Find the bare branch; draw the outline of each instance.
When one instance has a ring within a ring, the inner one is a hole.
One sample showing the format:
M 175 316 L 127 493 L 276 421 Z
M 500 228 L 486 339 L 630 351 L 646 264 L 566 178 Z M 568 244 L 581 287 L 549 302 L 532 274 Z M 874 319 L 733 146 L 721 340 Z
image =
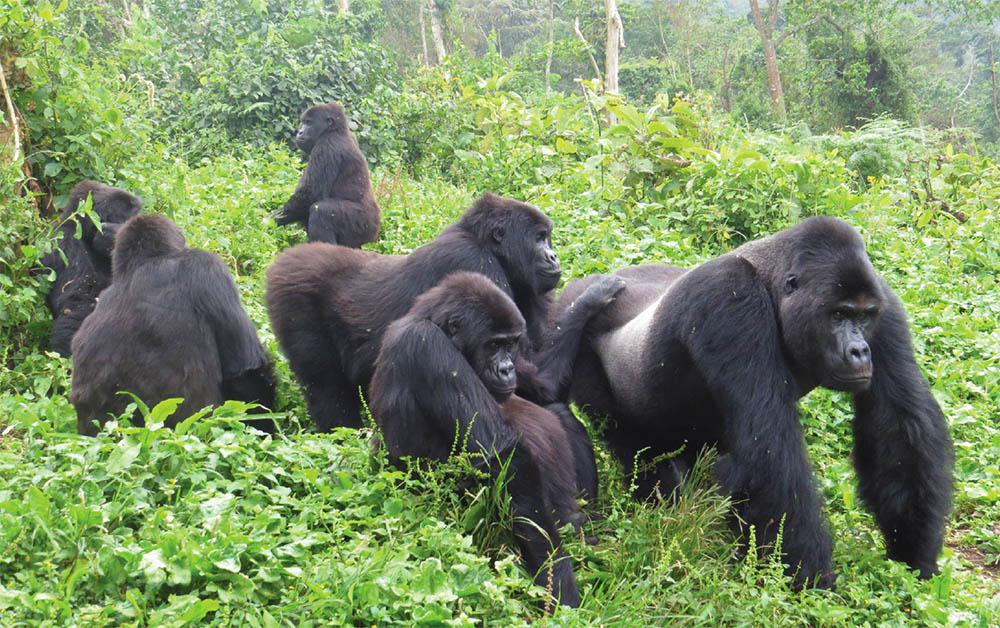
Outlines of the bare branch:
M 587 53 L 598 80 L 603 85 L 604 77 L 590 49 L 590 45 L 585 38 L 580 29 L 579 24 L 579 18 L 575 18 L 573 25 L 574 31 L 578 37 L 586 46 Z
M 21 144 L 20 133 L 17 118 L 6 80 L 2 64 L 0 62 L 0 87 L 4 99 L 9 120 L 9 125 L 12 131 L 12 139 L 13 147 L 12 162 L 16 162 L 20 160 Z
M 829 12 L 816 16 L 805 22 L 784 30 L 781 34 L 775 41 L 775 48 L 780 47 L 781 43 L 787 38 L 821 21 L 827 21 L 842 34 L 844 31 L 833 19 Z

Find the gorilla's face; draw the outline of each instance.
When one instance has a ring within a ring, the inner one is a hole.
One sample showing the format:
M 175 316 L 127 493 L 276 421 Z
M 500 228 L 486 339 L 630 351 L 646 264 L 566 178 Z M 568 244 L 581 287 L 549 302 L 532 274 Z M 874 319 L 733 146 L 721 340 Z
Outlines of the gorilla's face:
M 828 328 L 826 345 L 823 349 L 825 379 L 820 384 L 830 389 L 850 392 L 859 392 L 868 388 L 872 375 L 872 360 L 871 351 L 867 340 L 875 326 L 881 313 L 881 304 L 867 298 L 840 301 L 821 313 Z
M 346 128 L 346 119 L 342 107 L 334 103 L 323 105 L 317 105 L 309 108 L 301 115 L 301 125 L 295 135 L 294 139 L 296 146 L 306 154 L 310 154 L 317 141 L 326 134 Z
M 561 265 L 557 255 L 552 247 L 551 238 L 551 229 L 540 224 L 533 234 L 534 245 L 533 256 L 535 263 L 535 274 L 537 278 L 537 285 L 539 292 L 547 292 L 557 287 L 561 277 Z
M 873 372 L 873 361 L 869 341 L 885 308 L 884 298 L 866 257 L 865 263 L 849 271 L 845 269 L 828 269 L 807 279 L 794 274 L 788 276 L 785 283 L 785 295 L 781 307 L 782 336 L 798 367 L 808 374 L 812 381 L 804 382 L 809 387 L 817 385 L 836 390 L 855 393 L 866 390 L 870 384 Z
M 516 388 L 517 382 L 514 360 L 517 352 L 521 334 L 516 332 L 509 333 L 496 333 L 484 337 L 472 348 L 471 352 L 466 352 L 466 357 L 488 390 L 497 402 L 501 403 L 511 396 Z

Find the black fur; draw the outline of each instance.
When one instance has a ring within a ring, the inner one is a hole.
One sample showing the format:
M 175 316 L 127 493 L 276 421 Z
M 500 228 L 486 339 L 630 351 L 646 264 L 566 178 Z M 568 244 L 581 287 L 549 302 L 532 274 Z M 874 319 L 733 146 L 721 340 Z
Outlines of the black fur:
M 484 454 L 483 462 L 495 479 L 508 459 L 507 479 L 516 538 L 529 571 L 535 575 L 537 584 L 547 586 L 551 576 L 554 596 L 568 606 L 579 607 L 580 600 L 570 560 L 560 546 L 558 527 L 567 521 L 578 525 L 582 519 L 575 496 L 593 499 L 597 489 L 596 469 L 592 443 L 581 425 L 564 404 L 548 410 L 511 394 L 514 382 L 503 376 L 514 373 L 513 355 L 526 324 L 514 303 L 482 274 L 465 272 L 453 274 L 418 298 L 408 314 L 394 322 L 385 333 L 372 380 L 370 400 L 372 414 L 380 428 L 391 459 L 398 461 L 403 455 L 442 461 L 457 449 Z M 542 567 L 552 558 L 551 571 Z
M 302 124 L 295 136 L 296 145 L 308 155 L 308 163 L 292 196 L 275 215 L 276 224 L 283 225 L 298 222 L 306 229 L 310 241 L 317 241 L 357 248 L 376 239 L 380 228 L 380 210 L 374 198 L 367 161 L 349 128 L 343 107 L 336 102 L 309 107 L 301 116 Z
M 282 253 L 269 270 L 266 299 L 277 337 L 294 373 L 307 389 L 310 413 L 320 430 L 361 425 L 358 387 L 368 385 L 386 326 L 406 313 L 418 295 L 436 285 L 447 273 L 464 270 L 483 273 L 512 298 L 527 322 L 526 356 L 518 360 L 518 390 L 532 401 L 544 404 L 554 401 L 568 384 L 569 372 L 585 323 L 619 291 L 624 283 L 617 279 L 601 282 L 551 323 L 551 333 L 545 332 L 553 291 L 562 271 L 550 241 L 552 222 L 542 212 L 527 204 L 487 193 L 433 241 L 407 255 L 389 256 L 320 243 L 301 244 Z
M 150 407 L 167 398 L 180 397 L 186 399 L 169 420 L 171 425 L 204 407 L 219 404 L 229 398 L 255 402 L 274 408 L 274 378 L 270 359 L 258 339 L 256 329 L 244 311 L 237 288 L 227 267 L 215 254 L 187 247 L 181 230 L 166 217 L 144 213 L 126 222 L 119 231 L 113 256 L 113 280 L 100 299 L 92 315 L 85 320 L 71 343 L 74 357 L 71 399 L 77 411 L 79 433 L 93 435 L 110 415 L 119 415 L 132 400 L 118 391 L 132 392 Z M 267 432 L 273 429 L 269 418 L 251 422 Z
M 71 340 L 81 323 L 93 310 L 100 293 L 111 281 L 111 255 L 115 234 L 122 223 L 140 212 L 142 204 L 139 198 L 121 189 L 88 180 L 79 183 L 71 190 L 68 201 L 61 214 L 59 223 L 52 233 L 57 247 L 43 257 L 40 263 L 55 272 L 55 278 L 47 298 L 47 304 L 53 315 L 51 349 L 68 358 L 71 353 Z M 92 198 L 92 210 L 101 218 L 101 232 L 89 217 L 77 218 L 74 214 L 89 194 Z M 75 236 L 79 228 L 80 238 Z
M 872 267 L 859 234 L 843 221 L 818 216 L 765 239 L 758 240 L 688 271 L 666 266 L 640 266 L 616 272 L 628 285 L 622 295 L 592 322 L 593 339 L 580 348 L 571 389 L 572 399 L 612 418 L 607 434 L 609 444 L 628 469 L 641 449 L 640 498 L 655 490 L 668 496 L 706 443 L 718 446 L 721 456 L 715 471 L 723 487 L 735 497 L 741 521 L 756 527 L 757 541 L 772 542 L 784 517 L 783 557 L 796 584 L 834 585 L 831 558 L 832 541 L 825 524 L 797 413 L 796 401 L 818 385 L 854 393 L 854 459 L 862 500 L 872 511 L 884 535 L 889 557 L 907 563 L 924 579 L 937 572 L 936 563 L 951 502 L 953 453 L 946 421 L 914 359 L 902 304 Z M 571 299 L 599 276 L 570 283 L 561 299 Z M 652 458 L 679 449 L 679 456 L 653 465 Z

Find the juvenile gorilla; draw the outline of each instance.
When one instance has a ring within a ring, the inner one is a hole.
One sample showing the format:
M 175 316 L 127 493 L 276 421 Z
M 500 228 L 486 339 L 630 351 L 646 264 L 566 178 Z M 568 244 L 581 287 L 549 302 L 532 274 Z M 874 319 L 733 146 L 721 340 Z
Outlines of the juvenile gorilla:
M 357 248 L 376 239 L 380 226 L 380 210 L 374 198 L 371 186 L 368 165 L 356 139 L 349 129 L 343 107 L 336 102 L 309 107 L 301 116 L 302 123 L 295 136 L 296 146 L 308 155 L 308 163 L 292 196 L 275 215 L 276 224 L 283 226 L 297 221 L 306 229 L 310 241 L 317 241 Z
M 516 385 L 514 359 L 526 325 L 515 304 L 482 274 L 463 272 L 450 275 L 437 286 L 421 295 L 407 314 L 389 326 L 384 336 L 371 384 L 370 406 L 391 458 L 397 462 L 403 455 L 444 461 L 455 449 L 483 454 L 483 462 L 494 479 L 508 460 L 507 476 L 515 536 L 528 569 L 543 588 L 552 582 L 554 598 L 569 606 L 578 607 L 580 600 L 570 560 L 560 546 L 559 526 L 570 521 L 579 527 L 583 517 L 575 497 L 595 498 L 597 478 L 592 444 L 583 427 L 562 403 L 546 409 L 513 395 Z M 542 568 L 552 558 L 551 570 Z
M 915 361 L 902 304 L 872 267 L 859 234 L 844 221 L 818 216 L 772 236 L 755 241 L 690 270 L 664 266 L 640 266 L 616 272 L 628 285 L 622 295 L 592 322 L 593 339 L 580 348 L 571 386 L 572 399 L 612 418 L 606 435 L 610 446 L 629 470 L 638 454 L 639 497 L 672 492 L 705 444 L 717 445 L 721 455 L 715 472 L 724 489 L 734 496 L 739 518 L 756 528 L 757 541 L 771 543 L 784 519 L 782 553 L 795 583 L 832 587 L 831 538 L 824 523 L 797 412 L 797 400 L 817 386 L 854 393 L 854 461 L 861 497 L 883 532 L 889 558 L 904 561 L 924 579 L 936 573 L 945 520 L 951 505 L 953 453 L 946 421 Z M 561 299 L 566 300 L 581 292 L 597 276 L 570 283 Z M 680 449 L 678 457 L 656 463 L 653 458 Z
M 517 362 L 519 392 L 532 401 L 545 404 L 555 400 L 568 384 L 570 369 L 586 322 L 620 290 L 625 282 L 611 278 L 597 283 L 554 321 L 547 320 L 553 292 L 561 276 L 561 266 L 551 246 L 552 220 L 530 205 L 488 193 L 473 204 L 456 223 L 448 226 L 437 238 L 406 255 L 384 255 L 320 243 L 300 244 L 283 252 L 268 271 L 267 302 L 274 330 L 296 376 L 306 388 L 310 413 L 319 430 L 361 425 L 358 386 L 367 387 L 386 327 L 409 310 L 417 296 L 437 284 L 447 273 L 464 270 L 483 273 L 512 298 L 527 322 L 526 355 Z
M 166 398 L 183 397 L 184 401 L 170 419 L 171 425 L 204 407 L 232 399 L 258 403 L 274 408 L 274 379 L 270 359 L 258 339 L 256 329 L 244 311 L 237 288 L 227 267 L 215 254 L 187 247 L 181 230 L 166 217 L 144 213 L 128 221 L 119 231 L 113 256 L 113 282 L 102 294 L 97 306 L 73 338 L 73 373 L 70 399 L 77 411 L 79 433 L 93 435 L 109 416 L 121 414 L 132 399 L 119 391 L 130 391 L 151 407 Z M 268 418 L 251 422 L 261 430 L 274 430 Z
M 55 272 L 55 278 L 47 298 L 47 304 L 53 315 L 51 348 L 67 358 L 71 353 L 71 340 L 81 323 L 93 310 L 100 293 L 111 281 L 111 255 L 115 234 L 122 223 L 141 212 L 141 199 L 123 190 L 86 179 L 73 187 L 53 234 L 57 247 L 43 257 L 40 263 Z M 90 217 L 77 218 L 74 214 L 89 194 L 92 198 L 92 209 L 101 218 L 101 232 Z M 75 237 L 79 228 L 80 238 Z

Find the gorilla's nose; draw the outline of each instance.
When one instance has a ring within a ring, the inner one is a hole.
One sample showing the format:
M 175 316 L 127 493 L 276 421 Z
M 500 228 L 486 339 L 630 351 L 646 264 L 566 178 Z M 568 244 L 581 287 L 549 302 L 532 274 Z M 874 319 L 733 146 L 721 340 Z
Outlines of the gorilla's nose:
M 871 351 L 866 341 L 854 341 L 849 343 L 846 348 L 846 358 L 849 365 L 854 369 L 863 371 L 871 369 Z

